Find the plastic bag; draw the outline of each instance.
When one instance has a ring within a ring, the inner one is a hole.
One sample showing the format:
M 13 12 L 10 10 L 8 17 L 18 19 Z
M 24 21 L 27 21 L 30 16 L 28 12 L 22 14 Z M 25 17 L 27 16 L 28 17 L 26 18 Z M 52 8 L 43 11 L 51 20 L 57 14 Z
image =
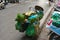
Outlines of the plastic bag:
M 26 31 L 26 35 L 29 36 L 34 36 L 36 34 L 35 29 L 33 23 L 31 26 L 30 24 Z
M 58 13 L 56 13 L 52 15 L 53 22 L 52 23 L 54 26 L 59 27 L 60 27 L 60 14 Z
M 16 23 L 15 26 L 16 30 L 20 30 L 21 28 L 21 24 L 20 23 Z

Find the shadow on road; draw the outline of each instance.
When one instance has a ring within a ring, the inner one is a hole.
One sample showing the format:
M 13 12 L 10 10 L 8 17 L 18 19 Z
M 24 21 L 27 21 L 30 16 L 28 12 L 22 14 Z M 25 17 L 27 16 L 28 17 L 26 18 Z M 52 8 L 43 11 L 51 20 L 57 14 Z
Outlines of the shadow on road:
M 37 40 L 37 38 L 35 36 L 34 38 L 26 36 L 24 36 L 20 39 L 23 40 Z

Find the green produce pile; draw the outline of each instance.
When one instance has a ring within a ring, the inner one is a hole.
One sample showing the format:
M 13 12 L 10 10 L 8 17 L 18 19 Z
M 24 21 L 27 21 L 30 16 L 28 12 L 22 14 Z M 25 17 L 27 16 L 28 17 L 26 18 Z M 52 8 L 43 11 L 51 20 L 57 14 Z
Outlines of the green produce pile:
M 58 13 L 54 13 L 52 16 L 53 21 L 52 24 L 57 27 L 60 27 L 60 14 Z

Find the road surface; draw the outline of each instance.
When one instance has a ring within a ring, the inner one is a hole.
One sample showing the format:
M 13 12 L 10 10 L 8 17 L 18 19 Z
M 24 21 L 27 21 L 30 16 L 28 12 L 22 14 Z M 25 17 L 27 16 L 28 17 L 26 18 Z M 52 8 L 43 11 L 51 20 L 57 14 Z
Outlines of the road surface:
M 15 28 L 15 21 L 14 21 L 16 17 L 16 14 L 19 13 L 27 12 L 28 8 L 31 6 L 37 5 L 37 4 L 42 6 L 44 9 L 45 10 L 44 13 L 49 9 L 49 6 L 45 3 L 48 2 L 43 0 L 42 2 L 42 0 L 40 1 L 38 0 L 38 2 L 34 1 L 36 2 L 32 2 L 28 3 L 28 2 L 22 4 L 18 4 L 12 7 L 7 8 L 3 10 L 0 10 L 0 40 L 22 40 L 21 38 L 24 36 L 24 33 L 22 33 L 18 32 Z M 26 40 L 24 38 L 23 40 Z

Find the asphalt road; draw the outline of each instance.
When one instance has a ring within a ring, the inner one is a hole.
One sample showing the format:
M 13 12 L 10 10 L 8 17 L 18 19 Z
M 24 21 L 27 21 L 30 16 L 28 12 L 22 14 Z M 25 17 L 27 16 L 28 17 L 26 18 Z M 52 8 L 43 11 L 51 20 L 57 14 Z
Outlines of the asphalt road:
M 14 21 L 16 17 L 16 15 L 17 13 L 23 13 L 23 12 L 27 12 L 28 8 L 29 8 L 29 6 L 33 6 L 37 4 L 40 5 L 41 4 L 41 6 L 44 8 L 45 11 L 44 11 L 44 14 L 49 9 L 49 6 L 46 5 L 44 5 L 45 3 L 41 1 L 42 3 L 39 4 L 39 3 L 36 2 L 35 3 L 33 2 L 33 3 L 23 3 L 23 4 L 17 4 L 17 5 L 15 5 L 16 6 L 10 7 L 10 8 L 7 8 L 3 10 L 0 10 L 0 40 L 22 40 L 23 39 L 23 40 L 25 40 L 24 38 L 22 38 L 24 36 L 24 33 L 20 33 L 20 32 L 18 32 L 17 30 L 15 30 L 15 21 Z M 44 4 L 43 3 L 44 3 Z M 21 38 L 22 38 L 22 39 Z

